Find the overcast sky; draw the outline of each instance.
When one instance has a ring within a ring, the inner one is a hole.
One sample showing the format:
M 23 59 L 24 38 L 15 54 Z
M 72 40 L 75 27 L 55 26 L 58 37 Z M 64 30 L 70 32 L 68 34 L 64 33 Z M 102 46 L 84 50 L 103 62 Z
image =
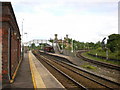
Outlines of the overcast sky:
M 118 0 L 9 0 L 13 3 L 12 4 L 20 30 L 21 30 L 22 26 L 22 21 L 24 18 L 23 26 L 23 30 L 28 33 L 27 38 L 25 34 L 24 37 L 24 41 L 28 41 L 34 39 L 47 39 L 54 38 L 54 34 L 58 34 L 58 38 L 63 38 L 67 33 L 69 36 L 69 37 L 82 42 L 93 42 L 102 41 L 103 38 L 113 33 L 118 33 Z

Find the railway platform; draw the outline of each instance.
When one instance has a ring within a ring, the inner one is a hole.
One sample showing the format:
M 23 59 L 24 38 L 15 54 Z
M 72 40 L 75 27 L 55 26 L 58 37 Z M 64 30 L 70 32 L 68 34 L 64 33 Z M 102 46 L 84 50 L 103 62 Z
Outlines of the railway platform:
M 31 70 L 32 76 L 34 87 L 35 88 L 64 88 L 64 86 L 50 73 L 40 62 L 31 52 L 30 50 L 29 54 L 29 58 Z
M 17 72 L 16 76 L 13 83 L 7 85 L 7 87 L 3 87 L 3 90 L 6 89 L 12 88 L 15 89 L 22 88 L 26 88 L 33 89 L 34 85 L 33 87 L 33 84 L 31 76 L 32 78 L 31 73 L 29 62 L 28 54 L 26 53 L 24 53 L 24 59 L 22 60 Z
M 79 59 L 75 57 L 73 58 L 72 56 L 68 56 L 60 54 L 54 53 L 48 53 L 48 54 L 56 56 L 65 58 L 69 60 L 71 62 L 79 66 L 80 64 L 81 66 L 81 63 Z M 42 52 L 42 51 L 41 50 L 41 52 Z
M 16 78 L 15 78 L 13 83 L 6 86 L 8 87 L 4 88 L 2 89 L 5 90 L 3 89 L 14 88 L 12 89 L 16 88 L 14 89 L 19 88 L 28 88 L 34 90 L 34 88 L 60 88 L 60 89 L 65 87 L 49 72 L 40 62 L 32 53 L 30 50 L 29 52 L 25 53 L 24 54 L 24 58 L 21 63 L 16 75 Z
M 12 84 L 8 84 L 7 87 L 4 87 L 3 90 L 6 89 L 10 89 L 8 88 L 12 89 L 27 88 L 31 89 L 29 90 L 34 90 L 36 88 L 60 88 L 60 89 L 65 87 L 49 72 L 40 62 L 32 53 L 30 50 L 29 52 L 25 53 L 24 54 L 24 59 L 22 61 L 18 70 L 15 78 L 13 83 Z

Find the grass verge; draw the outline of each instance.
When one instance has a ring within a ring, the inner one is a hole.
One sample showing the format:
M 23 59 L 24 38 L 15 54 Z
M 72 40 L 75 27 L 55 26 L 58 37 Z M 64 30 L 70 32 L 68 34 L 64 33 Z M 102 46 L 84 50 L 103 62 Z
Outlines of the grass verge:
M 112 64 L 120 66 L 120 62 L 116 62 L 104 59 L 100 59 L 100 58 L 88 55 L 86 51 L 85 53 L 82 53 L 82 55 L 90 59 L 91 59 L 103 62 Z
M 96 70 L 96 67 L 89 65 L 82 65 L 81 67 L 89 69 Z

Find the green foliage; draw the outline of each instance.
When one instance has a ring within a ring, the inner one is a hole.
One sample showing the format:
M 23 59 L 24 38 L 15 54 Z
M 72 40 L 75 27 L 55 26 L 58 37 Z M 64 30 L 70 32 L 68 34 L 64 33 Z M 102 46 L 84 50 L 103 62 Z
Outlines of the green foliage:
M 93 42 L 89 42 L 91 43 L 88 43 L 88 48 L 89 48 L 93 49 L 95 45 Z
M 100 47 L 96 49 L 98 52 L 102 52 L 103 51 L 101 47 Z
M 50 39 L 49 42 L 53 43 L 54 40 L 52 39 Z
M 107 46 L 110 50 L 112 52 L 120 51 L 120 34 L 112 34 L 108 36 L 107 45 Z
M 96 49 L 100 47 L 101 47 L 101 45 L 100 41 L 96 43 L 90 42 L 85 42 L 87 43 L 76 41 L 77 40 L 73 40 L 74 49 L 79 49 L 77 50 L 84 49 Z
M 32 43 L 30 47 L 33 49 L 35 49 L 36 48 L 35 43 Z
M 109 53 L 114 52 L 118 52 L 118 56 L 119 55 L 120 47 L 120 34 L 113 34 L 108 36 L 110 38 L 107 40 L 107 44 L 105 45 L 106 44 L 102 45 L 101 43 L 103 42 L 98 41 L 97 43 L 89 42 L 83 43 L 85 42 L 80 42 L 75 40 L 71 41 L 73 40 L 70 38 L 67 39 L 68 45 L 69 44 L 73 44 L 73 49 L 76 50 L 86 49 L 93 50 L 97 50 L 99 52 L 107 53 L 104 51 L 109 50 L 107 51 L 111 50 L 110 51 Z M 53 42 L 53 40 L 51 39 L 48 41 Z M 64 44 L 63 47 L 64 48 L 67 46 Z M 62 48 L 62 46 L 60 43 L 60 48 Z M 104 48 L 102 51 L 103 46 Z M 66 38 L 64 38 L 65 39 L 66 41 Z
M 63 45 L 63 49 L 65 49 L 66 45 L 64 43 Z
M 94 55 L 97 53 L 99 56 L 106 56 L 106 53 L 105 52 L 102 53 L 102 52 L 100 53 L 100 52 L 95 52 L 95 50 L 92 50 L 91 52 L 85 52 L 85 53 L 82 53 L 82 55 L 84 55 L 86 57 L 90 59 L 97 60 L 97 61 L 106 62 L 106 63 L 111 63 L 111 64 L 120 65 L 120 62 L 119 61 L 118 62 L 116 61 L 115 63 L 114 61 L 106 60 L 106 59 L 102 59 L 97 57 L 93 57 L 94 56 L 88 55 L 88 53 L 91 53 L 92 54 L 94 53 Z M 110 53 L 109 58 L 112 58 L 112 59 L 120 59 L 120 56 L 118 57 L 118 56 L 116 56 L 117 53 Z M 92 53 L 91 52 L 92 52 Z
M 120 56 L 120 51 L 119 52 L 118 50 L 117 55 Z
M 79 42 L 78 45 L 78 49 L 84 49 L 85 47 L 84 48 L 85 44 L 84 42 Z
M 72 39 L 68 38 L 68 43 L 71 44 L 72 43 Z
M 93 45 L 92 43 L 89 44 L 89 48 L 90 46 L 94 46 L 95 47 L 94 50 L 89 51 L 88 53 L 95 55 L 96 55 L 97 52 L 97 55 L 101 56 L 106 57 L 106 51 L 108 51 L 108 58 L 113 59 L 120 59 L 120 34 L 112 34 L 108 36 L 107 44 L 105 46 L 108 48 L 101 49 L 104 47 L 101 46 L 101 42 L 97 42 L 97 43 Z
M 99 49 L 89 51 L 88 53 L 95 55 L 96 55 L 96 52 L 98 56 L 101 56 L 106 57 L 106 51 L 102 50 L 102 48 L 97 48 Z M 114 52 L 114 53 L 109 50 L 108 51 L 108 58 L 115 59 L 120 59 L 120 54 L 119 56 L 120 52 Z
M 99 40 L 96 44 L 95 42 L 94 49 L 96 49 L 101 47 L 101 42 Z
M 97 68 L 91 65 L 82 65 L 82 67 L 89 69 L 97 70 L 95 69 Z
M 47 43 L 39 43 L 38 47 L 37 45 L 36 47 L 35 43 L 33 43 L 28 47 L 31 49 L 39 49 L 37 50 L 42 49 L 47 45 Z

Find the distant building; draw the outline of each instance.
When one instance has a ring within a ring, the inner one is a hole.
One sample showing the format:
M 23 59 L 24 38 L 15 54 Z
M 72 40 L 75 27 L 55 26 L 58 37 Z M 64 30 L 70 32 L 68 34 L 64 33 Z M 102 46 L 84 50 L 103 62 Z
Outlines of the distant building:
M 16 19 L 12 6 L 10 2 L 0 2 L 0 6 L 2 10 L 1 10 L 2 12 L 0 14 L 0 60 L 2 63 L 2 82 L 3 86 L 4 86 L 12 80 L 14 73 L 16 69 L 21 58 L 21 37 L 20 32 Z
M 57 43 L 58 41 L 57 35 L 58 36 L 59 35 L 55 34 L 54 43 Z
M 71 47 L 72 47 L 72 42 L 70 43 L 68 43 L 69 38 L 67 33 L 65 38 L 64 36 L 64 40 L 60 39 L 57 38 L 58 35 L 56 33 L 55 36 L 54 42 L 57 43 L 62 44 L 66 46 L 66 48 Z

